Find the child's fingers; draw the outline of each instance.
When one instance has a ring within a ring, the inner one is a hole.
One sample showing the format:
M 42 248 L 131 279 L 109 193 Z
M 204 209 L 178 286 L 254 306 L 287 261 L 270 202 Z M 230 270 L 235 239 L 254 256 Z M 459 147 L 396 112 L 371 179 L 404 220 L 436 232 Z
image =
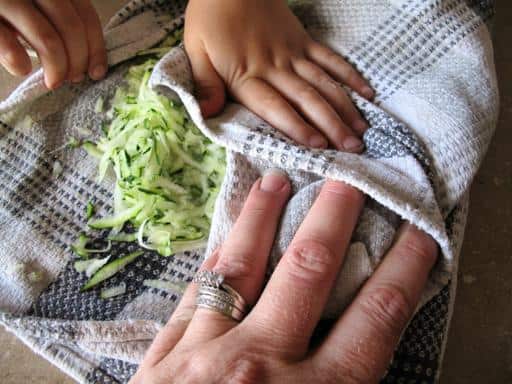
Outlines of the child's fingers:
M 85 27 L 88 46 L 88 73 L 91 78 L 95 80 L 99 80 L 105 76 L 107 69 L 107 58 L 103 33 L 101 24 L 98 15 L 89 0 L 72 0 L 74 6 L 81 18 Z
M 1 16 L 12 25 L 15 25 L 17 30 L 34 49 L 37 53 L 44 69 L 45 83 L 48 88 L 53 89 L 61 85 L 66 78 L 68 70 L 66 51 L 63 43 L 57 32 L 44 15 L 34 7 L 32 3 L 27 1 L 10 1 L 2 3 Z
M 320 67 L 314 63 L 306 59 L 293 60 L 292 65 L 296 73 L 315 88 L 331 105 L 346 123 L 356 132 L 362 135 L 368 126 L 355 107 L 353 103 L 342 86 L 337 82 Z
M 10 27 L 1 22 L 0 23 L 0 64 L 5 67 L 6 70 L 13 75 L 18 76 L 24 76 L 31 72 L 31 62 L 26 51 L 17 38 L 14 32 Z
M 263 80 L 256 78 L 249 78 L 238 87 L 230 90 L 234 97 L 240 102 L 270 124 L 301 144 L 315 148 L 325 148 L 328 144 L 325 138 L 318 131 L 305 121 L 285 99 L 284 97 L 271 86 Z
M 353 130 L 347 125 L 333 108 L 315 88 L 294 73 L 286 71 L 272 70 L 267 76 L 272 84 L 294 107 L 299 112 L 320 131 L 323 132 L 335 148 L 349 152 L 360 153 L 364 146 L 361 140 L 355 135 Z
M 193 44 L 189 44 L 187 49 L 192 69 L 195 85 L 195 94 L 199 102 L 202 114 L 206 118 L 211 117 L 219 113 L 225 105 L 225 89 L 224 82 L 213 66 L 206 52 L 200 48 L 195 48 Z
M 48 19 L 59 34 L 64 44 L 67 53 L 68 67 L 67 79 L 76 83 L 82 81 L 87 68 L 88 57 L 88 52 L 87 41 L 85 37 L 85 28 L 81 19 L 72 4 L 67 0 L 36 0 L 35 3 L 39 9 Z
M 316 42 L 312 41 L 309 45 L 306 51 L 309 59 L 315 62 L 327 71 L 332 76 L 337 80 L 345 84 L 365 98 L 370 99 L 374 98 L 374 92 L 363 77 L 343 58 L 330 49 Z

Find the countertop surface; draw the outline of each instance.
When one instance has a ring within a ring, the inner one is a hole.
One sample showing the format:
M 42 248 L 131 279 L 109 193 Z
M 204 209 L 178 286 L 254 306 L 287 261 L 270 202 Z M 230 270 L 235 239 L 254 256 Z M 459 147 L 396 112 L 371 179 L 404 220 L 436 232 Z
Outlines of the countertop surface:
M 505 0 L 496 0 L 497 15 L 494 21 L 496 64 L 500 83 L 501 99 L 501 113 L 497 131 L 485 161 L 472 187 L 470 212 L 459 270 L 459 283 L 456 302 L 441 377 L 441 384 L 459 384 L 476 383 L 497 384 L 512 383 L 512 181 L 512 51 L 509 46 L 512 35 L 512 2 Z M 19 341 L 0 327 L 0 382 L 4 384 L 37 383 L 70 384 L 75 382 L 43 359 L 32 352 Z M 107 20 L 125 1 L 119 0 L 94 0 L 95 4 L 100 12 L 103 21 Z

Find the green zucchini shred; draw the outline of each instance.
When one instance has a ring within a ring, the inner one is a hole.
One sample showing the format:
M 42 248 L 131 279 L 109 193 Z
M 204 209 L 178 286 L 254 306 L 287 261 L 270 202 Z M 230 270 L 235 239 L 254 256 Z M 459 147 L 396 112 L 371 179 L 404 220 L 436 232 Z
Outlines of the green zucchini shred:
M 86 251 L 86 247 L 87 243 L 91 240 L 89 237 L 82 233 L 81 233 L 76 241 L 72 246 L 71 244 L 71 248 L 75 254 L 76 253 L 79 256 L 86 258 L 88 257 L 88 252 Z
M 107 299 L 122 295 L 126 292 L 126 283 L 122 282 L 122 283 L 116 286 L 106 288 L 102 290 L 101 289 L 100 296 L 103 299 Z
M 95 207 L 92 201 L 88 201 L 86 205 L 86 218 L 89 219 L 94 215 L 95 211 Z
M 126 266 L 143 254 L 143 251 L 137 251 L 115 260 L 107 264 L 102 267 L 95 273 L 92 276 L 87 282 L 81 289 L 82 292 L 87 290 L 95 286 L 113 276 Z

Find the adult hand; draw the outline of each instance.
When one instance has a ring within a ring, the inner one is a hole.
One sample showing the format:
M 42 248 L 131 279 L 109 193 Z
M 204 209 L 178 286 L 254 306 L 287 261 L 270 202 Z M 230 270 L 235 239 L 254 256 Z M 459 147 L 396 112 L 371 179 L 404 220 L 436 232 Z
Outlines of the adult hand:
M 235 99 L 291 138 L 306 146 L 323 148 L 330 144 L 338 149 L 351 152 L 359 152 L 364 148 L 360 138 L 368 126 L 355 107 L 340 83 L 346 85 L 368 99 L 375 94 L 368 84 L 354 68 L 335 52 L 312 39 L 289 8 L 286 0 L 190 0 L 187 6 L 184 39 L 185 47 L 190 59 L 193 73 L 196 83 L 196 93 L 204 116 L 208 117 L 220 112 L 224 104 L 226 90 Z
M 272 172 L 256 182 L 233 229 L 221 249 L 204 262 L 202 268 L 224 274 L 228 283 L 242 295 L 253 308 L 240 324 L 214 311 L 194 307 L 197 286 L 191 284 L 169 322 L 154 340 L 131 384 L 190 383 L 377 383 L 386 370 L 400 336 L 415 308 L 437 255 L 437 246 L 432 238 L 410 225 L 404 225 L 398 234 L 395 242 L 378 268 L 323 341 L 313 350 L 309 349 L 310 339 L 319 319 L 341 264 L 364 201 L 363 195 L 359 191 L 340 182 L 326 181 L 317 199 L 260 296 L 267 262 L 281 211 L 290 192 L 290 185 L 283 175 Z
M 50 89 L 54 89 L 62 85 L 64 81 L 79 82 L 84 79 L 86 72 L 93 80 L 99 80 L 104 76 L 107 70 L 107 59 L 101 24 L 94 8 L 89 0 L 0 0 L 0 62 L 11 74 L 22 76 L 30 74 L 32 65 L 26 50 L 19 41 L 18 36 L 23 37 L 37 53 L 44 71 L 45 84 Z

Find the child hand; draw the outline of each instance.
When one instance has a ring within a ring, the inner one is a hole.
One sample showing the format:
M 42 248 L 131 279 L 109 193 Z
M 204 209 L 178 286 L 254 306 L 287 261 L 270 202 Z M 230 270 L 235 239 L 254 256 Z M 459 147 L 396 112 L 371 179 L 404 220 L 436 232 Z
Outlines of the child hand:
M 19 41 L 18 36 L 23 37 L 37 53 L 44 71 L 45 84 L 50 89 L 54 89 L 60 86 L 64 81 L 79 82 L 83 80 L 86 73 L 93 79 L 97 80 L 103 77 L 107 70 L 107 61 L 101 25 L 95 10 L 89 0 L 0 0 L 0 62 L 11 74 L 21 76 L 29 74 L 31 70 L 31 62 L 25 49 Z
M 184 44 L 190 59 L 202 113 L 207 117 L 217 114 L 223 108 L 226 91 L 235 99 L 290 137 L 307 146 L 322 148 L 329 144 L 344 151 L 359 152 L 364 148 L 359 138 L 368 127 L 340 83 L 348 86 L 366 98 L 373 98 L 374 92 L 354 68 L 341 57 L 328 48 L 312 40 L 298 20 L 290 10 L 285 0 L 190 0 L 186 12 Z

